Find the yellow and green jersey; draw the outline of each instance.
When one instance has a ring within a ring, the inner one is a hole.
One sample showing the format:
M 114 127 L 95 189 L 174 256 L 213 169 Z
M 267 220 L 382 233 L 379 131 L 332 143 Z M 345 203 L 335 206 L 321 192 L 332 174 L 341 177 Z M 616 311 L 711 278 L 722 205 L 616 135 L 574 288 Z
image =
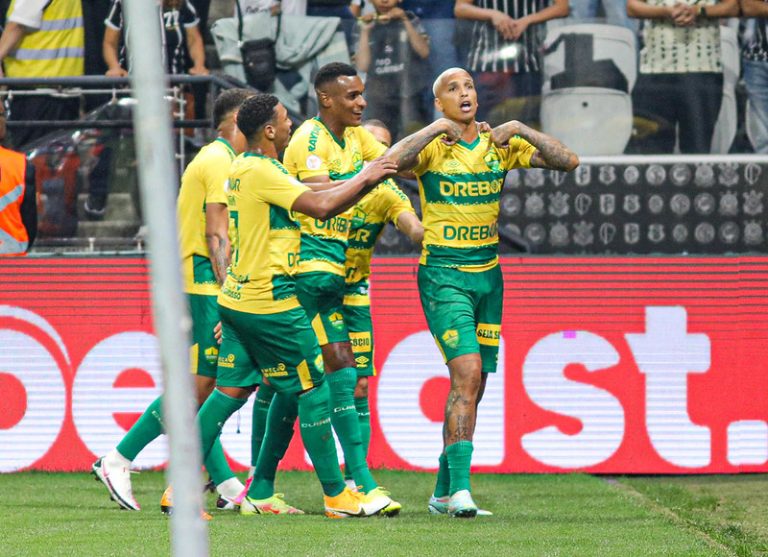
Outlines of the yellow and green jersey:
M 219 138 L 203 147 L 187 167 L 182 177 L 177 206 L 177 215 L 184 284 L 184 291 L 191 294 L 208 295 L 217 295 L 220 289 L 213 270 L 205 234 L 206 228 L 206 204 L 211 203 L 227 204 L 226 185 L 231 164 L 236 155 L 232 148 L 226 140 Z
M 376 241 L 388 222 L 396 223 L 400 215 L 406 212 L 415 213 L 410 200 L 390 178 L 380 184 L 364 197 L 352 210 L 351 226 L 346 254 L 346 283 L 344 305 L 369 305 L 368 286 L 368 279 L 371 273 L 370 264 Z
M 490 143 L 490 133 L 481 133 L 472 144 L 461 141 L 454 145 L 446 145 L 437 137 L 420 153 L 414 172 L 418 177 L 422 210 L 422 222 L 425 229 L 424 244 L 420 261 L 422 265 L 448 267 L 477 272 L 489 269 L 498 264 L 498 219 L 500 195 L 507 171 L 516 168 L 529 168 L 531 157 L 537 148 L 518 136 L 510 140 L 508 147 L 499 148 Z
M 270 314 L 289 310 L 299 306 L 295 291 L 295 274 L 298 264 L 300 244 L 300 229 L 291 212 L 291 208 L 296 199 L 309 189 L 292 177 L 279 161 L 254 153 L 244 153 L 232 163 L 228 186 L 229 229 L 232 246 L 231 262 L 218 300 L 220 305 L 235 310 L 257 314 Z
M 315 117 L 304 122 L 293 135 L 284 155 L 285 167 L 299 180 L 320 176 L 328 176 L 331 181 L 346 180 L 356 175 L 363 167 L 363 163 L 379 157 L 386 151 L 386 147 L 377 141 L 369 131 L 360 126 L 346 128 L 342 138 L 337 138 L 319 118 Z M 349 210 L 325 221 L 302 215 L 298 216 L 301 227 L 301 259 L 298 272 L 328 272 L 343 276 L 345 271 L 345 254 L 353 211 Z

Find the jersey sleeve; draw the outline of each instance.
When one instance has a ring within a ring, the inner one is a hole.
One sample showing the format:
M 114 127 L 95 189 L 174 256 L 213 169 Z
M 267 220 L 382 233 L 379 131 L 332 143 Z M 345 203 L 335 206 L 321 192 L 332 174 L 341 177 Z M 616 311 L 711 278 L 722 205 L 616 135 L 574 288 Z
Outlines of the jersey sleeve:
M 104 20 L 104 24 L 114 30 L 121 30 L 122 26 L 122 8 L 120 0 L 113 0 L 108 14 L 106 19 Z
M 282 166 L 276 164 L 265 167 L 265 172 L 259 176 L 259 186 L 257 192 L 258 197 L 270 204 L 278 206 L 290 211 L 296 199 L 306 191 L 311 191 L 311 189 L 300 182 L 288 173 Z
M 515 136 L 509 142 L 508 147 L 500 150 L 504 163 L 504 169 L 509 170 L 520 168 L 531 168 L 530 161 L 537 148 L 519 136 Z
M 397 225 L 397 221 L 400 215 L 406 212 L 415 213 L 410 200 L 392 180 L 387 180 L 381 186 L 384 193 L 383 199 L 386 205 L 386 220 Z
M 179 16 L 181 25 L 186 28 L 190 28 L 196 26 L 201 22 L 194 7 L 192 3 L 188 0 L 185 0 L 182 5 Z
M 421 176 L 429 170 L 433 161 L 438 159 L 439 155 L 439 144 L 440 138 L 436 138 L 431 142 L 418 154 L 416 166 L 412 170 L 417 176 Z
M 320 137 L 316 138 L 314 145 L 310 145 L 311 133 L 301 133 L 294 136 L 291 140 L 286 150 L 284 159 L 290 172 L 300 180 L 318 176 L 329 176 L 330 172 L 327 161 L 331 157 L 327 151 L 327 143 Z
M 216 203 L 227 204 L 226 186 L 229 176 L 231 164 L 231 159 L 227 154 L 217 157 L 204 166 L 205 170 L 204 183 L 206 194 L 205 199 L 206 203 Z
M 376 139 L 371 132 L 360 125 L 357 129 L 359 134 L 362 150 L 363 161 L 371 161 L 383 155 L 387 151 L 387 147 Z

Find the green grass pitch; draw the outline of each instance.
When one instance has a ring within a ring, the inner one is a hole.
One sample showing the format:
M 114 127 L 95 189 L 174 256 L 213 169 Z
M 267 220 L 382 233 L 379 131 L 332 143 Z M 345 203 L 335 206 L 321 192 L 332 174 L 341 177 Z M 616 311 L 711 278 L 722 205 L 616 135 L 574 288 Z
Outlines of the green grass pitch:
M 768 556 L 768 478 L 761 476 L 600 478 L 587 475 L 474 475 L 473 492 L 480 506 L 493 511 L 495 516 L 465 520 L 429 515 L 425 506 L 433 484 L 433 475 L 407 472 L 377 471 L 377 477 L 405 507 L 398 518 L 330 520 L 323 517 L 319 484 L 310 473 L 286 472 L 278 475 L 278 488 L 291 503 L 309 512 L 304 516 L 267 516 L 243 517 L 231 512 L 212 510 L 214 518 L 209 524 L 211 555 L 231 557 L 244 555 L 351 556 L 639 556 Z M 159 512 L 159 499 L 165 485 L 162 473 L 146 472 L 133 476 L 134 494 L 144 509 L 140 512 L 121 511 L 109 498 L 103 486 L 85 474 L 24 473 L 0 475 L 0 556 L 67 555 L 78 556 L 169 555 L 169 520 Z M 214 496 L 207 496 L 209 510 L 215 507 Z

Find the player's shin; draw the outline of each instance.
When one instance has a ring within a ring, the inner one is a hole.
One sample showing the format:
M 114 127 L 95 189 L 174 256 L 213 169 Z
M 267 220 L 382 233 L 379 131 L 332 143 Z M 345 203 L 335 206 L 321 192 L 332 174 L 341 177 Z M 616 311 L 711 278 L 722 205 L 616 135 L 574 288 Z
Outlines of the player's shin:
M 272 400 L 276 391 L 270 385 L 262 384 L 257 391 L 253 407 L 252 422 L 251 457 L 251 469 L 248 477 L 253 477 L 261 448 L 264 438 L 267 425 L 267 418 Z
M 331 425 L 330 414 L 329 387 L 325 381 L 311 390 L 299 396 L 298 403 L 298 409 L 301 435 L 303 443 L 309 455 L 326 496 L 334 497 L 343 491 L 345 486 L 340 470 Z
M 363 448 L 363 454 L 367 457 L 369 448 L 371 435 L 370 413 L 369 401 L 367 397 L 355 398 L 354 401 L 358 416 L 358 420 Z
M 133 461 L 142 450 L 159 436 L 163 433 L 162 412 L 162 397 L 159 397 L 151 403 L 133 426 L 126 434 L 116 448 L 117 452 L 129 461 Z
M 450 479 L 451 479 L 447 456 L 445 452 L 442 452 L 439 458 L 439 467 L 438 469 L 436 483 L 433 495 L 438 498 L 448 496 L 450 493 Z
M 249 497 L 259 500 L 271 497 L 274 493 L 274 486 L 276 471 L 280 460 L 284 457 L 294 433 L 294 426 L 298 413 L 298 397 L 294 394 L 284 394 L 278 393 L 272 400 L 269 410 L 266 426 L 266 431 L 257 462 L 253 481 L 248 492 Z
M 354 392 L 357 377 L 355 368 L 350 367 L 341 369 L 326 375 L 331 394 L 331 420 L 343 449 L 345 464 L 358 486 L 362 486 L 362 490 L 365 494 L 376 488 L 377 485 L 366 464 L 357 410 L 355 405 Z
M 445 448 L 445 453 L 449 468 L 450 482 L 450 495 L 463 490 L 471 491 L 470 482 L 470 470 L 473 445 L 471 441 L 465 440 L 461 440 Z
M 224 424 L 230 416 L 242 407 L 246 402 L 248 398 L 235 398 L 227 395 L 215 388 L 214 390 L 200 409 L 198 413 L 198 419 L 201 436 L 201 446 L 204 457 L 207 458 L 215 443 L 219 435 Z

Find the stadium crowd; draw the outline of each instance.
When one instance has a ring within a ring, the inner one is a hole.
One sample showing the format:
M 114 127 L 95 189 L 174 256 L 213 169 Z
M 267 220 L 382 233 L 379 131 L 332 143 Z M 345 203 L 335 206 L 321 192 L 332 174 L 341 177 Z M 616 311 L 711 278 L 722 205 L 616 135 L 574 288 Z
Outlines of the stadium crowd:
M 238 0 L 238 4 L 205 0 L 166 0 L 162 2 L 166 68 L 169 73 L 203 75 L 209 72 L 204 44 L 216 43 L 222 63 L 212 61 L 226 73 L 229 53 L 223 53 L 216 29 L 223 19 L 267 17 L 284 32 L 276 48 L 277 77 L 273 92 L 294 112 L 311 115 L 316 105 L 306 99 L 312 87 L 296 87 L 298 59 L 284 60 L 282 45 L 293 40 L 292 20 L 317 29 L 324 24 L 306 17 L 340 18 L 348 51 L 331 60 L 323 59 L 316 49 L 303 53 L 321 64 L 330 61 L 353 62 L 368 85 L 367 117 L 382 120 L 398 139 L 424 125 L 434 117 L 429 85 L 447 67 L 467 67 L 478 85 L 480 118 L 494 124 L 516 118 L 550 132 L 560 131 L 563 110 L 579 114 L 573 120 L 597 119 L 604 102 L 616 102 L 627 118 L 610 120 L 608 128 L 629 127 L 630 133 L 615 131 L 614 151 L 594 154 L 648 153 L 768 152 L 768 37 L 766 31 L 766 3 L 760 0 L 712 0 L 689 2 L 642 0 L 455 0 Z M 87 75 L 125 75 L 129 58 L 123 45 L 120 1 L 69 0 L 18 2 L 0 1 L 4 26 L 0 56 L 6 76 L 35 78 Z M 42 104 L 37 97 L 10 92 L 9 121 L 76 119 L 83 104 L 76 98 L 49 95 Z M 22 148 L 51 129 L 39 126 L 13 128 L 13 146 Z M 204 118 L 206 107 L 204 92 L 195 92 L 195 115 Z M 34 55 L 44 49 L 52 59 Z M 50 22 L 70 22 L 60 29 Z M 581 110 L 587 102 L 595 108 Z M 300 102 L 289 103 L 291 94 Z

